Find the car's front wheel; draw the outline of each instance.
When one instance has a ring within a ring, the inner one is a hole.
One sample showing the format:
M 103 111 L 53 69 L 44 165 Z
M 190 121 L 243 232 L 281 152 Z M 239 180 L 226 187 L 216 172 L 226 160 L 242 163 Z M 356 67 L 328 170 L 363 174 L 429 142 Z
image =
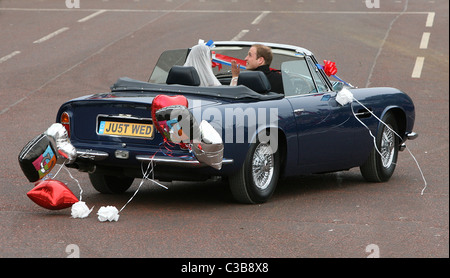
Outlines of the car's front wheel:
M 257 140 L 256 143 L 251 144 L 251 145 L 243 165 L 240 170 L 229 178 L 230 188 L 233 196 L 235 200 L 241 203 L 255 204 L 256 203 L 264 203 L 270 198 L 275 190 L 278 181 L 280 169 L 280 158 L 279 151 L 275 151 L 271 145 L 270 142 L 264 143 Z
M 129 188 L 135 179 L 130 177 L 116 176 L 112 176 L 93 172 L 95 173 L 89 173 L 89 178 L 93 186 L 98 192 L 103 193 L 110 193 L 108 194 L 114 193 L 116 194 L 125 192 Z
M 376 143 L 378 150 L 374 148 L 366 161 L 360 168 L 361 173 L 366 180 L 372 182 L 383 182 L 388 181 L 393 174 L 396 166 L 399 147 L 399 139 L 397 135 L 398 131 L 397 123 L 394 114 L 388 112 L 381 120 L 388 126 L 382 125 L 379 130 L 376 137 Z

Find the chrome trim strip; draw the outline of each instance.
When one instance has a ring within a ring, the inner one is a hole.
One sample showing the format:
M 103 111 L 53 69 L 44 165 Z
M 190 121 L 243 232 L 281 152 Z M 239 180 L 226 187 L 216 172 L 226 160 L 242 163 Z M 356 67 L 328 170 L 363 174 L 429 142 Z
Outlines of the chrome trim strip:
M 194 159 L 186 159 L 174 157 L 154 157 L 146 155 L 137 155 L 136 158 L 139 161 L 151 162 L 150 161 L 156 162 L 156 164 L 160 164 L 177 166 L 184 167 L 206 167 L 209 165 L 199 162 L 198 160 Z M 223 159 L 222 162 L 223 165 L 227 164 L 231 164 L 235 161 L 232 159 Z
M 77 156 L 77 158 L 82 158 L 91 160 L 96 161 L 100 161 L 106 159 L 109 155 L 108 153 L 101 151 L 94 150 L 90 149 L 78 149 L 76 150 Z

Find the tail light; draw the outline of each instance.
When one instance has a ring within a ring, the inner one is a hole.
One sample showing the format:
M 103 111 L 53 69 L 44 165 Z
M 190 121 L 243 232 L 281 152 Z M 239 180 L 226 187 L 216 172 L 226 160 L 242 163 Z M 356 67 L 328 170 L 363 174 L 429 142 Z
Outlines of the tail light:
M 61 123 L 64 127 L 66 130 L 68 134 L 69 139 L 70 137 L 70 118 L 68 113 L 67 112 L 63 112 L 61 115 L 61 120 L 60 118 Z

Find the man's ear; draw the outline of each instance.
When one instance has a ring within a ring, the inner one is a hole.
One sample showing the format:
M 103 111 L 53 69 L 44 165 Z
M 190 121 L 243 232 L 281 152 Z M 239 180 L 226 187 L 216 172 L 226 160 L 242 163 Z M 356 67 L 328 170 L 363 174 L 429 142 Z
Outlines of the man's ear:
M 259 66 L 265 65 L 265 61 L 264 56 L 263 58 L 262 56 L 257 59 L 258 60 Z

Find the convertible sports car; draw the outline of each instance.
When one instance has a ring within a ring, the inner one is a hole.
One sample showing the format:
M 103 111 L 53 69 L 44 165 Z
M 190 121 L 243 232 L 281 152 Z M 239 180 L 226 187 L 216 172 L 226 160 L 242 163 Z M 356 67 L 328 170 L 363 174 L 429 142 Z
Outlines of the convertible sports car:
M 80 97 L 64 103 L 59 109 L 56 120 L 66 128 L 77 154 L 76 160 L 68 166 L 88 173 L 92 184 L 101 193 L 120 193 L 127 190 L 135 178 L 143 178 L 147 166 L 152 165 L 152 178 L 164 181 L 175 180 L 203 180 L 218 176 L 228 180 L 233 197 L 240 203 L 264 203 L 271 197 L 280 178 L 292 176 L 339 171 L 359 166 L 364 179 L 373 182 L 385 182 L 391 177 L 396 166 L 398 152 L 404 149 L 404 141 L 418 137 L 413 131 L 415 117 L 414 104 L 408 95 L 395 88 L 354 88 L 343 82 L 330 80 L 324 69 L 309 50 L 297 46 L 269 43 L 261 43 L 271 47 L 274 55 L 271 68 L 280 72 L 283 80 L 284 94 L 270 93 L 270 84 L 262 72 L 241 70 L 237 86 L 230 86 L 231 75 L 229 62 L 234 59 L 241 63 L 254 42 L 232 41 L 219 41 L 212 44 L 214 71 L 222 86 L 200 87 L 196 70 L 191 67 L 182 67 L 190 49 L 168 50 L 161 55 L 147 83 L 127 78 L 121 78 L 111 87 L 111 91 Z M 200 145 L 196 145 L 191 136 L 186 144 L 167 140 L 173 130 L 165 134 L 159 127 L 152 111 L 152 104 L 160 94 L 170 101 L 183 96 L 187 101 L 187 110 L 194 116 L 189 123 L 197 128 L 200 122 L 207 122 L 221 137 L 223 149 L 213 154 L 214 164 L 198 157 Z M 343 105 L 335 99 L 341 90 L 349 90 L 356 101 Z

